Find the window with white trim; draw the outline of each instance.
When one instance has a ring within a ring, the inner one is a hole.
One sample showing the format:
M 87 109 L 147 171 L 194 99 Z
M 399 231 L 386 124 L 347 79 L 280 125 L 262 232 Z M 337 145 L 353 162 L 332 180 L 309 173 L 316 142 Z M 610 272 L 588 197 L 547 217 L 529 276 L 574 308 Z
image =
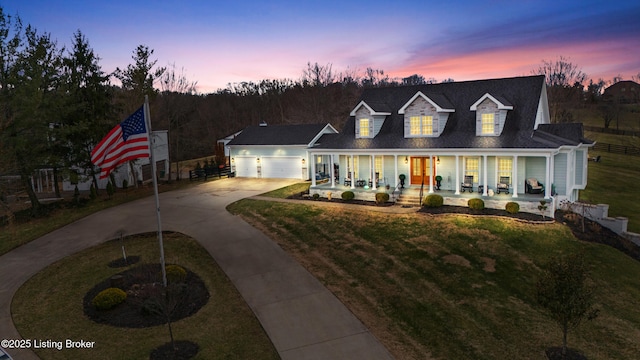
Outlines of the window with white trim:
M 482 113 L 481 118 L 482 134 L 495 134 L 495 130 L 494 113 Z
M 478 184 L 479 180 L 479 158 L 475 157 L 470 157 L 472 158 L 465 158 L 465 176 L 473 176 L 473 182 Z
M 412 116 L 409 118 L 410 124 L 410 135 L 416 136 L 423 135 L 433 135 L 434 129 L 433 116 Z
M 359 121 L 359 133 L 360 137 L 369 137 L 370 135 L 370 131 L 369 133 L 370 127 L 370 120 L 367 118 L 361 118 Z
M 498 180 L 502 177 L 509 177 L 511 183 L 512 171 L 512 163 L 513 159 L 509 158 L 499 158 L 498 161 Z
M 377 173 L 379 177 L 382 177 L 383 171 L 383 156 L 375 156 L 374 159 L 374 174 Z

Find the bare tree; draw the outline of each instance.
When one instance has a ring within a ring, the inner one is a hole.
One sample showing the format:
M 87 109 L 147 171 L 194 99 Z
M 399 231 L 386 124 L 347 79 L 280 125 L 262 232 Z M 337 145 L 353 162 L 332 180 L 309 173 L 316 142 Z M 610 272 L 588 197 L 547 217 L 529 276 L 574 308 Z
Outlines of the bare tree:
M 569 59 L 561 56 L 554 61 L 543 60 L 541 66 L 532 73 L 545 76 L 548 93 L 550 109 L 553 122 L 570 122 L 573 118 L 569 110 L 569 107 L 582 100 L 582 94 L 584 90 L 584 85 L 587 75 L 581 71 L 577 64 L 572 63 Z

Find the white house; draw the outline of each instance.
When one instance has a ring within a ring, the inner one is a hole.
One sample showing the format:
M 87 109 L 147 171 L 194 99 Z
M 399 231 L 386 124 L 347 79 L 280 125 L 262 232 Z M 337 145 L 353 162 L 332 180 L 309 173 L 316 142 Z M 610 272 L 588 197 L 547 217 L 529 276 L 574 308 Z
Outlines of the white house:
M 457 196 L 472 191 L 485 199 L 519 200 L 540 198 L 552 203 L 551 213 L 561 200 L 577 201 L 579 191 L 587 185 L 587 152 L 594 142 L 584 138 L 582 124 L 551 124 L 544 76 L 521 77 L 383 88 L 366 88 L 341 132 L 328 131 L 309 142 L 300 142 L 297 156 L 275 152 L 275 140 L 285 143 L 295 138 L 293 134 L 284 131 L 262 138 L 260 145 L 239 142 L 233 148 L 238 176 L 278 177 L 278 173 L 260 171 L 261 157 L 269 156 L 269 163 L 278 162 L 280 167 L 300 168 L 305 153 L 310 175 L 325 172 L 330 181 L 323 184 L 316 183 L 317 176 L 312 176 L 311 192 L 324 196 L 329 190 L 336 194 L 346 189 L 356 191 L 361 198 L 373 197 L 375 192 L 398 188 L 403 174 L 406 187 L 422 187 L 425 193 L 440 192 Z M 258 149 L 270 149 L 265 153 L 258 153 Z M 436 179 L 441 179 L 439 189 Z

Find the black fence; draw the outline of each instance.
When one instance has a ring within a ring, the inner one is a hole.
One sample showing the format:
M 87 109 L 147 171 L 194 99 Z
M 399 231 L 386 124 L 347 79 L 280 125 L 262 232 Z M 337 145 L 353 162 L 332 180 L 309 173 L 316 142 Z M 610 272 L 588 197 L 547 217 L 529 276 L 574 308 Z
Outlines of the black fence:
M 640 147 L 630 146 L 618 145 L 614 144 L 602 143 L 597 142 L 592 149 L 596 151 L 600 151 L 612 153 L 640 156 Z
M 584 125 L 584 130 L 603 133 L 604 133 L 627 136 L 640 136 L 640 131 L 628 130 L 622 130 L 592 126 L 588 126 Z

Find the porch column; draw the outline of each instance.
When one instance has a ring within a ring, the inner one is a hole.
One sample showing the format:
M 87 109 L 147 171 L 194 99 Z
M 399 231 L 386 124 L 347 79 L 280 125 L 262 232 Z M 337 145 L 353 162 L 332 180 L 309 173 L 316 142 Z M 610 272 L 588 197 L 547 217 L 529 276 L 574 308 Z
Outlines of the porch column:
M 312 182 L 311 186 L 314 187 L 316 186 L 316 164 L 314 155 L 311 152 L 310 156 L 311 162 L 310 160 L 311 166 L 311 176 Z
M 455 185 L 455 195 L 460 195 L 460 181 L 459 162 L 459 155 L 455 155 L 455 168 L 456 172 Z
M 399 183 L 398 184 L 399 179 L 398 168 L 398 160 L 397 162 L 398 154 L 394 155 L 394 168 L 395 166 L 394 173 L 395 178 L 394 185 L 394 189 L 398 187 Z
M 377 190 L 377 182 L 375 176 L 375 171 L 374 167 L 375 163 L 375 155 L 371 155 L 370 158 L 370 170 L 372 182 L 372 190 Z
M 355 166 L 354 161 L 354 157 L 352 153 L 351 156 L 351 170 L 350 174 L 351 184 L 351 189 L 355 189 L 355 184 L 356 180 L 354 176 L 355 172 L 354 170 Z
M 330 168 L 331 184 L 331 188 L 335 188 L 335 157 L 334 159 L 335 154 L 332 153 L 330 156 Z
M 483 155 L 483 183 L 484 185 L 483 192 L 482 196 L 488 196 L 488 175 L 487 166 L 488 168 L 487 161 L 487 155 Z
M 546 183 L 545 190 L 545 199 L 550 199 L 551 197 L 551 190 L 552 186 L 551 179 L 551 160 L 550 155 L 545 156 L 546 164 L 546 172 L 545 179 Z
M 513 158 L 512 171 L 512 189 L 513 187 L 512 195 L 513 199 L 518 197 L 518 192 L 517 194 L 518 188 L 518 156 L 514 154 Z
M 429 187 L 429 192 L 427 193 L 433 193 L 434 191 L 433 186 L 434 172 L 435 168 L 434 170 L 435 165 L 433 161 L 433 156 L 431 155 L 429 155 L 430 168 L 430 172 L 429 177 L 430 175 L 429 182 L 430 186 Z

